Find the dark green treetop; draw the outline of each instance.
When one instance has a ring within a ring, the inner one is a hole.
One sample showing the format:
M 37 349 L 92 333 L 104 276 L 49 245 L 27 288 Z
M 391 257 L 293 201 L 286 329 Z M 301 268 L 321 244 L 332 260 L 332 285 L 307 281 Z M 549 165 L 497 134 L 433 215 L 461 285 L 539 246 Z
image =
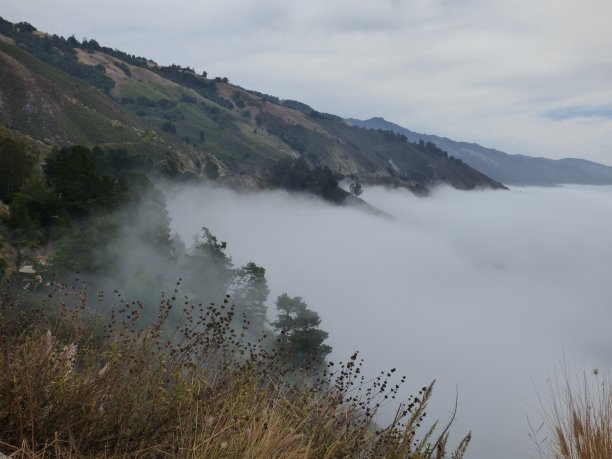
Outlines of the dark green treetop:
M 327 332 L 319 328 L 321 320 L 317 312 L 307 308 L 306 304 L 301 297 L 291 297 L 284 293 L 277 298 L 276 305 L 279 313 L 277 319 L 272 325 L 281 334 L 280 343 L 280 353 L 293 367 L 298 368 L 305 366 L 321 367 L 324 363 L 325 358 L 332 350 L 330 346 L 323 342 L 329 337 Z

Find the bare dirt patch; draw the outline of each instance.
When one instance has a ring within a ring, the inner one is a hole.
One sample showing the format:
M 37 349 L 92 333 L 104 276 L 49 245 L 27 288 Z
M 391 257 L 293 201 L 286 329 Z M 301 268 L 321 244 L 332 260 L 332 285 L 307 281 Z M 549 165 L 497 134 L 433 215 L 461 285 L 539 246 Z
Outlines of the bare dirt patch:
M 303 127 L 320 133 L 329 136 L 329 133 L 323 128 L 308 118 L 306 115 L 299 111 L 286 107 L 273 104 L 266 101 L 262 108 L 262 111 L 279 117 L 289 123 L 299 125 Z
M 150 70 L 126 63 L 122 60 L 98 51 L 90 53 L 80 49 L 76 49 L 79 62 L 90 66 L 103 65 L 106 69 L 106 75 L 114 81 L 116 85 L 115 89 L 128 82 L 134 80 L 144 84 L 153 83 L 164 86 L 171 87 L 177 86 L 176 84 L 158 75 Z M 124 71 L 115 64 L 118 62 L 124 64 L 129 69 L 130 77 Z
M 248 106 L 247 108 L 254 118 L 258 112 L 264 112 L 278 117 L 291 124 L 299 125 L 307 129 L 315 131 L 327 136 L 329 136 L 329 133 L 302 113 L 296 110 L 271 103 L 260 97 L 235 87 L 227 83 L 217 83 L 217 87 L 220 95 L 226 99 L 231 100 L 235 92 L 242 92 L 250 98 L 254 99 L 259 103 L 259 107 Z
M 29 84 L 34 85 L 35 81 L 33 76 L 31 72 L 22 64 L 18 61 L 12 57 L 0 51 L 0 68 L 4 69 L 8 73 L 6 74 L 14 75 L 20 80 L 26 81 Z
M 0 34 L 0 41 L 7 43 L 7 44 L 16 45 L 16 43 L 14 39 L 10 37 Z

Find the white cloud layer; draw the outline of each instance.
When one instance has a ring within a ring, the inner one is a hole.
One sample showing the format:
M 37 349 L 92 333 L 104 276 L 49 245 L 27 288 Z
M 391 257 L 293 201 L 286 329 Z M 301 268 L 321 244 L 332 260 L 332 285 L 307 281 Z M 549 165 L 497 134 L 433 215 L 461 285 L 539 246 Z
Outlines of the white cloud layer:
M 4 4 L 2 14 L 12 21 L 27 20 L 42 29 L 56 34 L 92 37 L 106 45 L 151 58 L 163 64 L 177 63 L 225 77 L 244 87 L 309 103 L 318 109 L 348 117 L 382 116 L 414 130 L 475 142 L 510 152 L 553 157 L 580 156 L 612 165 L 612 121 L 610 117 L 582 116 L 564 120 L 553 119 L 546 114 L 569 107 L 595 107 L 612 104 L 612 63 L 610 59 L 612 3 L 607 0 L 540 0 L 536 2 L 509 0 L 347 0 L 298 2 L 294 0 L 173 1 L 61 0 L 26 0 Z
M 346 358 L 355 348 L 361 351 L 371 372 L 395 367 L 408 377 L 410 391 L 434 379 L 438 379 L 430 416 L 447 420 L 454 402 L 456 385 L 459 389 L 459 411 L 455 433 L 473 432 L 474 438 L 469 457 L 507 459 L 533 452 L 528 435 L 527 414 L 536 421 L 537 396 L 531 380 L 544 393 L 546 372 L 558 366 L 564 355 L 572 370 L 612 369 L 610 325 L 612 289 L 612 214 L 610 207 L 612 188 L 571 187 L 551 189 L 526 188 L 509 191 L 462 192 L 443 188 L 424 200 L 401 190 L 366 189 L 364 198 L 394 217 L 386 220 L 354 209 L 333 207 L 317 201 L 280 192 L 243 195 L 231 191 L 194 188 L 177 192 L 168 200 L 174 227 L 185 240 L 190 240 L 203 224 L 228 243 L 228 251 L 238 266 L 252 260 L 266 268 L 272 293 L 269 305 L 282 292 L 301 297 L 323 317 L 322 327 L 329 331 L 335 359 Z

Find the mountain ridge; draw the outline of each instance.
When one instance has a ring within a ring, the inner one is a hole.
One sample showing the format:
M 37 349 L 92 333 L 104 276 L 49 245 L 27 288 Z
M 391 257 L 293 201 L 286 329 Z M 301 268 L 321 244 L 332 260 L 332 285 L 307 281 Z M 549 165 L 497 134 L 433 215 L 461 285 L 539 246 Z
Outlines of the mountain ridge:
M 389 130 L 406 136 L 409 141 L 416 142 L 420 140 L 433 143 L 450 154 L 462 160 L 475 169 L 496 180 L 507 185 L 531 186 L 552 186 L 564 184 L 605 185 L 612 184 L 612 167 L 583 159 L 575 158 L 553 159 L 515 154 L 510 154 L 474 143 L 453 140 L 448 138 L 434 135 L 418 133 L 386 120 L 381 117 L 374 117 L 367 120 L 361 120 L 350 118 L 346 121 L 352 125 L 374 129 Z
M 231 84 L 225 77 L 209 78 L 205 72 L 198 74 L 193 69 L 176 65 L 160 66 L 150 60 L 101 46 L 94 40 L 79 40 L 40 33 L 28 23 L 13 24 L 0 18 L 0 58 L 3 64 L 0 73 L 0 121 L 7 130 L 43 143 L 49 148 L 74 144 L 126 150 L 127 154 L 138 156 L 151 167 L 169 176 L 185 176 L 250 187 L 267 187 L 275 183 L 276 165 L 288 159 L 305 163 L 313 170 L 326 167 L 338 176 L 365 183 L 403 186 L 417 192 L 424 192 L 438 184 L 448 184 L 460 189 L 484 188 L 504 188 L 501 184 L 448 155 L 429 152 L 399 136 L 351 127 L 340 117 L 319 112 L 297 101 L 286 101 Z

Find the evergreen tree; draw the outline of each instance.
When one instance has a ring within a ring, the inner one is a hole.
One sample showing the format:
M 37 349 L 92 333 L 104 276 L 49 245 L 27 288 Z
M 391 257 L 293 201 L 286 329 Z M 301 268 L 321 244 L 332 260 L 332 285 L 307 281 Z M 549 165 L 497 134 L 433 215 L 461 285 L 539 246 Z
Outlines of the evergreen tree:
M 39 174 L 34 174 L 24 183 L 19 192 L 15 193 L 11 205 L 11 211 L 7 223 L 10 244 L 17 250 L 16 269 L 20 268 L 24 249 L 34 249 L 44 244 L 49 240 L 51 227 L 60 219 L 60 204 L 53 191 L 44 177 Z
M 265 268 L 259 266 L 252 262 L 237 270 L 231 291 L 233 300 L 238 312 L 244 312 L 247 318 L 251 323 L 250 330 L 258 333 L 263 327 L 266 320 L 267 310 L 266 302 L 269 294 L 269 290 L 265 276 Z
M 276 304 L 279 313 L 277 319 L 272 325 L 280 334 L 280 353 L 293 368 L 300 368 L 305 366 L 322 367 L 326 356 L 331 352 L 331 346 L 322 343 L 328 338 L 328 333 L 318 328 L 321 322 L 318 313 L 307 308 L 307 304 L 299 297 L 290 297 L 285 293 L 278 297 Z
M 56 250 L 53 259 L 55 266 L 65 273 L 77 272 L 84 273 L 113 273 L 122 255 L 113 244 L 119 234 L 120 224 L 115 218 L 106 214 L 101 214 L 90 217 L 85 221 L 64 229 L 63 234 L 56 242 Z
M 363 191 L 361 183 L 357 180 L 350 184 L 350 191 L 354 196 L 358 196 L 362 194 Z
M 74 146 L 54 151 L 48 158 L 44 168 L 45 173 L 54 190 L 68 212 L 75 217 L 81 217 L 86 215 L 95 208 L 112 208 L 117 205 L 118 191 L 116 180 L 109 176 L 102 176 L 98 174 L 91 149 L 81 146 Z
M 173 239 L 170 230 L 170 219 L 167 209 L 165 196 L 146 176 L 136 173 L 129 173 L 121 178 L 121 183 L 126 196 L 122 196 L 124 203 L 122 211 L 119 216 L 129 235 L 150 247 L 159 254 L 170 256 L 174 255 Z
M 29 151 L 25 144 L 9 138 L 0 139 L 0 200 L 8 202 L 24 183 L 32 173 L 36 162 L 35 155 Z
M 218 240 L 207 227 L 203 227 L 200 236 L 186 258 L 182 271 L 192 273 L 185 282 L 187 288 L 205 301 L 214 302 L 218 301 L 226 295 L 231 285 L 235 272 L 231 258 L 225 254 L 226 243 Z

